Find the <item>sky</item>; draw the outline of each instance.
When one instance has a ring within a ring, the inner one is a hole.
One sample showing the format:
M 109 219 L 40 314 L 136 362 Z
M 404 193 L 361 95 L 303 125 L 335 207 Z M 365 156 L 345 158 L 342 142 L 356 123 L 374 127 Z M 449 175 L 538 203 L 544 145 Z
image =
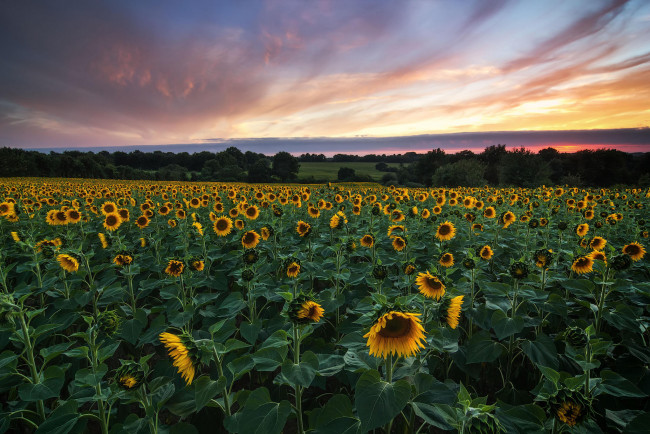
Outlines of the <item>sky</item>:
M 631 152 L 650 150 L 650 0 L 540 1 L 375 0 L 109 1 L 25 1 L 0 3 L 0 146 L 40 149 L 64 148 L 103 149 L 123 147 L 145 149 L 176 144 L 192 150 L 215 149 L 231 144 L 258 152 L 371 153 L 422 152 L 439 147 L 448 150 L 475 149 L 497 143 L 534 148 L 552 146 L 564 152 L 587 148 L 612 147 Z

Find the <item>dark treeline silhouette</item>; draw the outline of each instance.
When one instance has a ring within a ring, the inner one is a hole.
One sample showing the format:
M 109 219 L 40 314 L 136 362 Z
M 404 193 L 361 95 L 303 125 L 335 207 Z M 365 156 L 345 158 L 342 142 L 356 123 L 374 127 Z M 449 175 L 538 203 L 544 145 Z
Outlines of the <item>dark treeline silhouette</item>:
M 512 186 L 533 187 L 541 185 L 567 184 L 578 186 L 606 187 L 618 184 L 650 186 L 650 153 L 631 154 L 612 149 L 586 150 L 570 153 L 561 153 L 550 147 L 534 153 L 524 148 L 506 149 L 506 145 L 492 145 L 477 154 L 467 150 L 449 155 L 439 148 L 424 154 L 411 153 L 386 155 L 371 154 L 363 156 L 337 154 L 328 159 L 324 154 L 306 153 L 297 158 L 286 152 L 279 152 L 273 156 L 248 151 L 242 152 L 234 146 L 220 152 L 179 153 L 165 152 L 86 152 L 72 151 L 44 153 L 4 147 L 0 149 L 0 177 L 60 177 L 155 180 L 265 182 L 326 182 L 326 179 L 316 179 L 312 176 L 297 178 L 301 162 L 373 162 L 378 171 L 385 172 L 381 179 L 383 185 L 430 186 Z M 354 176 L 354 170 L 344 167 L 337 177 L 341 180 L 363 180 Z M 399 167 L 387 165 L 398 162 Z

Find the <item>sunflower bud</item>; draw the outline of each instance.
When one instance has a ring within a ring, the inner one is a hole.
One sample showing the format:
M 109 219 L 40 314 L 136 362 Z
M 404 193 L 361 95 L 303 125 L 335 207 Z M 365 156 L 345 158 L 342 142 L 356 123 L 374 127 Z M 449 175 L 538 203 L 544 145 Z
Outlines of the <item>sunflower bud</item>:
M 97 318 L 97 324 L 99 331 L 103 334 L 107 336 L 111 336 L 115 335 L 118 331 L 120 327 L 122 320 L 119 316 L 115 310 L 109 310 L 100 313 Z
M 566 222 L 562 221 L 558 223 L 558 229 L 562 231 L 566 230 L 568 226 L 568 224 Z
M 140 364 L 132 361 L 122 361 L 122 366 L 116 370 L 114 380 L 122 389 L 129 390 L 134 390 L 138 388 L 142 385 L 144 377 L 144 372 Z
M 509 270 L 512 277 L 516 279 L 523 279 L 527 277 L 528 273 L 528 268 L 526 264 L 522 262 L 516 262 L 511 265 L 511 266 Z
M 380 280 L 384 280 L 388 275 L 388 270 L 386 266 L 380 265 L 378 265 L 373 268 L 372 273 L 373 277 Z
M 627 269 L 631 266 L 632 262 L 632 260 L 629 255 L 623 254 L 625 255 L 618 255 L 611 259 L 611 268 L 617 271 L 621 271 Z
M 591 401 L 580 392 L 568 389 L 560 389 L 554 396 L 549 399 L 549 403 L 552 414 L 558 421 L 572 427 L 578 425 L 588 417 L 591 411 Z
M 380 215 L 381 211 L 381 209 L 377 206 L 373 206 L 372 211 L 372 215 L 376 216 Z
M 257 262 L 259 258 L 259 256 L 258 252 L 254 249 L 246 249 L 243 255 L 243 260 L 245 264 L 251 265 Z
M 469 270 L 474 269 L 476 265 L 474 260 L 468 257 L 467 257 L 463 260 L 462 264 L 465 268 Z
M 565 339 L 572 347 L 577 348 L 582 348 L 586 346 L 588 339 L 585 331 L 578 327 L 571 327 L 566 330 L 565 335 Z
M 405 275 L 409 275 L 413 274 L 416 270 L 416 267 L 412 264 L 408 263 L 404 265 L 403 270 L 403 271 Z

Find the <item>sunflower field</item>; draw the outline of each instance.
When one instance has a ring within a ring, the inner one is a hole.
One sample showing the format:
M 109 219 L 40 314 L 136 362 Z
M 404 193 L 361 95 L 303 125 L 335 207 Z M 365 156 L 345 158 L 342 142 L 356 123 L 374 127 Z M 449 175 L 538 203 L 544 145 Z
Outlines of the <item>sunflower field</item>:
M 385 188 L 376 184 L 278 185 L 143 182 L 20 178 L 2 180 L 0 191 L 0 433 L 297 433 L 341 434 L 382 433 L 440 433 L 647 432 L 650 421 L 650 311 L 650 270 L 647 253 L 650 190 L 544 187 L 532 190 L 484 188 L 428 189 Z

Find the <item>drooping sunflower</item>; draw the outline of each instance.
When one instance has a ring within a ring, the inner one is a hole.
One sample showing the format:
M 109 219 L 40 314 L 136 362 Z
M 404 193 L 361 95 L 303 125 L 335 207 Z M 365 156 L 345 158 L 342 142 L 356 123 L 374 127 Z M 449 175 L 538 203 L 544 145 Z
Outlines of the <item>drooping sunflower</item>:
M 148 217 L 144 215 L 141 215 L 136 219 L 135 224 L 141 229 L 143 229 L 149 225 L 150 221 Z
M 360 244 L 365 247 L 370 248 L 374 247 L 375 240 L 374 236 L 369 234 L 365 234 L 360 240 Z
M 191 268 L 195 271 L 203 271 L 205 267 L 205 264 L 203 260 L 199 258 L 194 258 L 190 260 L 190 264 Z
M 109 231 L 115 231 L 121 225 L 122 221 L 118 213 L 109 213 L 105 215 L 105 220 L 103 224 L 104 227 Z
M 449 326 L 449 327 L 453 329 L 457 328 L 459 321 L 461 311 L 461 307 L 463 302 L 464 296 L 460 295 L 462 296 L 457 296 L 451 299 L 446 299 L 441 306 L 445 321 Z
M 171 276 L 176 277 L 180 276 L 183 272 L 185 267 L 184 263 L 182 261 L 171 259 L 173 260 L 169 260 L 168 264 L 164 271 L 165 271 L 165 273 Z
M 577 256 L 573 262 L 571 268 L 576 274 L 584 274 L 593 271 L 593 259 L 588 256 Z
M 310 235 L 311 231 L 311 225 L 301 220 L 297 223 L 296 231 L 300 236 L 301 237 L 306 237 Z
M 259 242 L 261 237 L 258 233 L 253 230 L 252 230 L 245 232 L 243 236 L 242 237 L 241 242 L 244 248 L 251 249 L 256 247 Z
M 342 211 L 339 211 L 331 217 L 330 222 L 330 228 L 333 229 L 339 229 L 341 228 L 348 223 L 347 217 L 345 215 Z
M 499 218 L 498 222 L 502 225 L 504 229 L 510 226 L 510 225 L 516 221 L 516 217 L 514 213 L 510 211 L 505 211 Z
M 454 258 L 453 254 L 447 252 L 442 254 L 439 259 L 439 264 L 443 266 L 444 267 L 450 267 L 454 265 Z
M 144 373 L 139 363 L 131 361 L 121 361 L 123 364 L 116 372 L 114 380 L 122 388 L 126 390 L 136 389 L 141 385 L 144 377 Z
M 367 340 L 367 345 L 370 349 L 370 354 L 379 357 L 386 358 L 390 355 L 409 357 L 420 351 L 424 346 L 425 337 L 424 334 L 424 329 L 419 318 L 420 314 L 395 311 L 390 311 L 380 317 L 364 336 Z
M 432 298 L 439 300 L 445 293 L 445 286 L 441 280 L 436 276 L 431 275 L 429 271 L 423 273 L 419 273 L 416 279 L 416 283 L 421 293 L 427 297 Z
M 646 252 L 644 246 L 637 242 L 633 242 L 626 245 L 622 248 L 622 252 L 627 255 L 635 262 L 643 258 Z
M 190 336 L 185 334 L 178 336 L 171 333 L 164 332 L 159 335 L 160 341 L 164 344 L 173 360 L 173 366 L 177 367 L 179 373 L 181 374 L 187 385 L 191 385 L 195 375 L 196 371 L 194 358 L 196 353 L 196 346 Z
M 295 278 L 299 275 L 301 267 L 299 263 L 295 262 L 292 262 L 287 266 L 286 271 L 287 276 L 291 278 Z
M 409 275 L 413 274 L 416 270 L 416 268 L 413 264 L 409 263 L 408 263 L 404 265 L 403 270 L 403 271 L 405 275 Z
M 57 261 L 58 261 L 62 269 L 68 272 L 74 272 L 78 271 L 79 267 L 79 263 L 78 259 L 71 255 L 67 254 L 59 254 L 57 257 Z
M 393 248 L 397 251 L 403 251 L 407 244 L 407 242 L 404 238 L 397 236 L 393 238 L 392 244 Z
M 261 228 L 261 235 L 262 239 L 266 241 L 267 240 L 274 234 L 274 229 L 270 226 L 265 226 Z
M 553 251 L 546 249 L 538 249 L 533 255 L 533 259 L 537 267 L 542 268 L 548 268 L 552 261 L 553 255 Z
M 133 258 L 130 254 L 120 253 L 114 257 L 113 261 L 116 265 L 121 266 L 125 266 L 129 265 L 133 262 Z
M 453 224 L 449 221 L 445 221 L 439 225 L 436 232 L 435 237 L 442 241 L 447 241 L 453 239 L 456 233 L 456 230 Z
M 490 246 L 489 245 L 485 245 L 481 247 L 480 247 L 477 252 L 478 256 L 485 260 L 489 260 L 493 257 L 494 253 Z
M 213 229 L 216 234 L 221 237 L 226 236 L 232 231 L 233 224 L 232 220 L 228 217 L 222 217 L 217 218 L 213 225 Z

